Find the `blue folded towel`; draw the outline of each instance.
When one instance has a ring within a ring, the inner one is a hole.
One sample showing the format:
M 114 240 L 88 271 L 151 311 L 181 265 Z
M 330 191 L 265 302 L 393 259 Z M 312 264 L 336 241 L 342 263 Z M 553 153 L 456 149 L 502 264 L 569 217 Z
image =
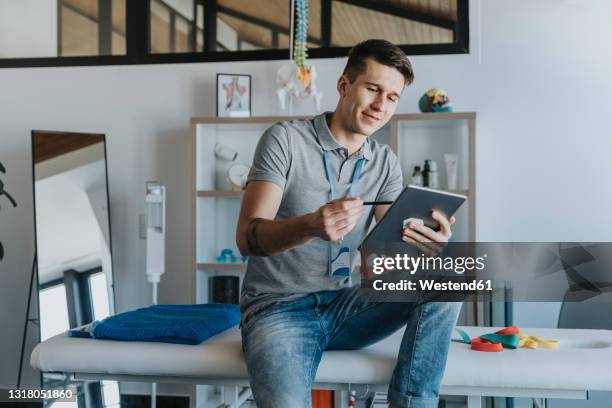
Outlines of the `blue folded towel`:
M 93 322 L 87 333 L 81 329 L 75 329 L 68 332 L 70 337 L 92 337 L 98 339 L 110 339 L 126 341 L 141 341 L 162 342 L 184 344 L 198 344 L 213 336 L 238 324 L 240 320 L 239 306 L 232 304 L 210 303 L 206 304 L 186 305 L 155 305 L 111 316 L 99 321 Z

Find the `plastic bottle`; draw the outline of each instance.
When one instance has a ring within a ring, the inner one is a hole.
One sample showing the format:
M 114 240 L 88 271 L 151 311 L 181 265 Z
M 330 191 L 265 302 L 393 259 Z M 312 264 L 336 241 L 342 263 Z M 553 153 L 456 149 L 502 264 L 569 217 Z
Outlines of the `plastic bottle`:
M 425 162 L 422 174 L 423 184 L 424 187 L 429 187 L 430 164 L 430 162 L 432 160 L 425 160 Z
M 348 405 L 348 407 L 352 408 L 356 407 L 356 391 L 351 390 L 349 394 Z
M 429 187 L 432 188 L 439 188 L 439 178 L 437 168 L 437 164 L 435 161 L 431 160 L 430 165 L 429 180 Z
M 411 184 L 414 185 L 419 186 L 423 186 L 423 176 L 419 166 L 414 166 L 414 171 L 412 175 L 412 177 Z

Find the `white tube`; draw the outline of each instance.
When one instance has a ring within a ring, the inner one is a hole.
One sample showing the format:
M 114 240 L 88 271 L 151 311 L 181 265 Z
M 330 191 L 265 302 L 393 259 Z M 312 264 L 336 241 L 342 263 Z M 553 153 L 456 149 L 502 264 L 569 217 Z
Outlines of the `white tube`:
M 457 181 L 458 159 L 458 154 L 444 154 L 444 156 L 447 178 L 447 186 L 449 190 L 453 190 L 457 189 Z

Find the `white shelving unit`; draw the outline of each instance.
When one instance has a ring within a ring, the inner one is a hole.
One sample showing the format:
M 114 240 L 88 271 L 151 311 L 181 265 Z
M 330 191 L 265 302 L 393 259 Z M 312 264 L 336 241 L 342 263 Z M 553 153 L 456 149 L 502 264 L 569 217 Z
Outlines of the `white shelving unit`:
M 446 170 L 444 164 L 444 153 L 455 153 L 459 157 L 458 166 L 457 189 L 451 191 L 468 196 L 468 201 L 456 214 L 457 223 L 453 229 L 453 239 L 457 241 L 467 241 L 474 242 L 476 237 L 475 199 L 476 171 L 475 154 L 476 142 L 475 121 L 477 115 L 473 112 L 452 113 L 402 114 L 395 115 L 391 122 L 391 130 L 390 145 L 399 158 L 405 184 L 410 179 L 414 166 L 418 165 L 422 167 L 425 159 L 431 159 L 437 161 L 440 185 L 443 189 L 447 184 Z
M 234 163 L 251 164 L 257 142 L 264 131 L 276 122 L 304 118 L 300 117 L 265 117 L 237 118 L 197 117 L 191 119 L 192 131 L 192 187 L 192 256 L 195 273 L 192 282 L 194 302 L 201 303 L 208 302 L 210 297 L 209 279 L 218 274 L 242 277 L 246 268 L 246 263 L 242 263 L 235 242 L 235 231 L 242 195 L 242 191 L 232 191 L 226 177 L 227 169 Z M 468 196 L 468 203 L 458 212 L 453 239 L 457 241 L 474 241 L 476 228 L 475 211 L 475 112 L 455 113 L 399 114 L 394 116 L 386 127 L 372 136 L 384 143 L 388 143 L 399 158 L 404 176 L 404 183 L 408 184 L 415 164 L 422 166 L 425 159 L 434 159 L 438 164 L 439 178 L 442 188 L 447 184 L 443 156 L 444 152 L 459 154 L 458 189 L 452 191 Z M 239 153 L 237 159 L 232 162 L 216 158 L 213 147 L 219 142 Z M 230 248 L 238 258 L 238 263 L 218 263 L 216 258 L 224 248 Z

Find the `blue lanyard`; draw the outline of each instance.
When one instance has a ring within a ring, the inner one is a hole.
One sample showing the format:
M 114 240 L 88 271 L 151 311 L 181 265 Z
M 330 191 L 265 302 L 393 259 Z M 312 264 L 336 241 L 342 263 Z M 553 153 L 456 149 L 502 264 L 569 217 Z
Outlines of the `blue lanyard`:
M 338 194 L 337 195 L 336 181 L 332 167 L 330 155 L 328 150 L 323 149 L 323 154 L 326 171 L 328 180 L 330 185 L 331 195 L 332 200 L 337 198 Z M 356 186 L 358 182 L 363 166 L 364 162 L 364 158 L 360 158 L 356 163 L 351 182 L 351 185 L 347 196 L 354 196 Z

